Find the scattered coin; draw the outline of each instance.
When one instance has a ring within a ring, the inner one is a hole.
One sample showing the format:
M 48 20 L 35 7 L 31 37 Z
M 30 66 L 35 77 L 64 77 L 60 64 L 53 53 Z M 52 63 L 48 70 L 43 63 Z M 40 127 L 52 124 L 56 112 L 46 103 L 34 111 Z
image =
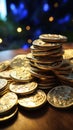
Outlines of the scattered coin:
M 29 94 L 34 92 L 38 85 L 36 82 L 32 82 L 21 84 L 23 83 L 19 83 L 13 82 L 9 85 L 10 92 L 11 91 L 19 95 L 24 95 Z
M 45 92 L 41 90 L 37 90 L 36 92 L 31 95 L 27 96 L 28 97 L 20 98 L 18 101 L 19 105 L 25 108 L 29 109 L 33 109 L 37 108 L 41 106 L 45 103 L 46 103 L 46 96 Z
M 8 116 L 0 117 L 0 122 L 2 122 L 8 120 L 12 118 L 17 114 L 18 110 L 18 108 L 16 108 L 14 112 L 9 114 Z
M 32 78 L 30 71 L 30 68 L 28 67 L 21 67 L 13 70 L 12 70 L 10 74 L 11 78 L 15 80 L 15 81 L 22 82 L 27 82 L 33 79 Z
M 53 106 L 59 108 L 65 108 L 69 107 L 73 105 L 73 88 L 69 86 L 63 85 L 62 86 L 58 86 L 54 88 L 53 88 L 48 92 L 47 97 L 48 102 Z
M 16 94 L 11 92 L 9 92 L 7 93 L 0 98 L 0 115 L 2 115 L 2 116 L 6 113 L 13 109 L 16 104 L 17 106 L 18 99 Z
M 7 60 L 7 61 L 0 62 L 0 72 L 6 70 L 10 64 L 10 61 Z
M 24 67 L 22 66 L 26 67 L 29 66 L 29 62 L 28 59 L 27 59 L 25 54 L 20 54 L 22 55 L 16 55 L 11 61 L 10 66 L 11 68 Z

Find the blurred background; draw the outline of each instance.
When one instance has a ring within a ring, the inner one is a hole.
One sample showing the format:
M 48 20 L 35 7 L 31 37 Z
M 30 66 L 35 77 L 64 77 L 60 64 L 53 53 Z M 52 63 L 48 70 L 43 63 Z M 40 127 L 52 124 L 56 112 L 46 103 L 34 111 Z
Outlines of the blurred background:
M 16 49 L 20 48 L 27 49 L 32 45 L 32 41 L 38 38 L 40 34 L 45 33 L 53 33 L 60 34 L 64 35 L 68 37 L 68 42 L 73 42 L 73 1 L 71 0 L 0 0 L 0 50 Z

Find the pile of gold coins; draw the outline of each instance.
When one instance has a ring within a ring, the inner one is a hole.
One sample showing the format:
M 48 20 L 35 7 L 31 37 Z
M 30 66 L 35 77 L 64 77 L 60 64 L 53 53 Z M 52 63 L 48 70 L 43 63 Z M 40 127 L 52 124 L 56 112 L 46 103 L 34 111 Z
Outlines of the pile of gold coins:
M 17 114 L 18 110 L 18 104 L 22 107 L 28 109 L 35 109 L 41 106 L 46 103 L 47 99 L 46 100 L 46 95 L 44 91 L 37 89 L 38 87 L 38 83 L 34 81 L 34 77 L 31 75 L 30 70 L 29 60 L 25 57 L 27 56 L 23 54 L 24 55 L 18 55 L 16 56 L 12 59 L 8 61 L 1 62 L 0 65 L 0 122 L 5 121 L 12 118 Z
M 73 79 L 68 78 L 72 72 L 72 65 L 68 58 L 64 58 L 64 51 L 62 48 L 62 42 L 66 42 L 67 41 L 67 37 L 61 35 L 51 34 L 43 34 L 39 36 L 39 39 L 33 41 L 31 48 L 30 46 L 31 52 L 31 53 L 25 55 L 25 54 L 18 55 L 14 57 L 10 60 L 8 61 L 4 61 L 0 63 L 0 122 L 10 119 L 16 115 L 18 111 L 18 105 L 22 108 L 32 110 L 36 109 L 43 106 L 47 101 L 53 106 L 59 108 L 64 108 L 72 106 L 73 98 L 73 88 L 70 86 L 67 85 L 72 85 Z M 47 93 L 44 91 L 47 90 Z

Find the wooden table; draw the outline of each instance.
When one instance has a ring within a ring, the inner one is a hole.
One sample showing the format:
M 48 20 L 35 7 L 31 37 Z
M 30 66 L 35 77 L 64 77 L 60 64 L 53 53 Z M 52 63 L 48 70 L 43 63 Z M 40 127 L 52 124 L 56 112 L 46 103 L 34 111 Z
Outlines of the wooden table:
M 37 110 L 33 111 L 21 110 L 20 107 L 17 115 L 13 120 L 12 120 L 5 123 L 0 124 L 0 130 L 73 130 L 73 108 L 65 109 L 66 110 L 57 109 L 48 104 L 47 102 L 43 107 Z M 20 49 L 18 50 L 12 50 L 4 51 L 0 52 L 0 61 L 7 60 L 12 58 L 16 55 L 19 54 L 23 54 L 23 53 L 25 54 L 29 52 L 29 50 L 23 51 L 25 50 Z M 63 47 L 64 49 L 73 48 L 73 44 L 67 44 L 63 45 Z

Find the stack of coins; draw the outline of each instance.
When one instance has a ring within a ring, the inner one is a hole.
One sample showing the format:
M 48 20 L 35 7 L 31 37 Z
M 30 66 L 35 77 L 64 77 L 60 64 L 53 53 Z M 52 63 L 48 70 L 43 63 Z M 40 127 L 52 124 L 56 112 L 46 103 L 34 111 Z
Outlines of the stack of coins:
M 62 42 L 66 42 L 67 41 L 67 37 L 61 35 L 53 34 L 43 34 L 39 36 L 39 39 L 33 41 L 31 48 L 31 53 L 28 54 L 27 57 L 29 59 L 29 63 L 31 67 L 30 71 L 33 76 L 37 78 L 37 82 L 38 82 L 40 88 L 45 89 L 47 89 L 57 86 L 59 83 L 56 76 L 59 74 L 59 75 L 63 75 L 68 74 L 71 70 L 72 69 L 69 63 L 63 60 L 63 56 L 64 52 L 62 48 Z M 55 81 L 56 79 L 56 83 Z
M 18 99 L 16 94 L 11 92 L 6 93 L 4 96 L 3 95 L 0 99 L 0 122 L 3 121 L 5 121 L 12 118 L 12 116 L 13 118 L 16 113 L 17 113 L 18 109 L 17 107 Z

